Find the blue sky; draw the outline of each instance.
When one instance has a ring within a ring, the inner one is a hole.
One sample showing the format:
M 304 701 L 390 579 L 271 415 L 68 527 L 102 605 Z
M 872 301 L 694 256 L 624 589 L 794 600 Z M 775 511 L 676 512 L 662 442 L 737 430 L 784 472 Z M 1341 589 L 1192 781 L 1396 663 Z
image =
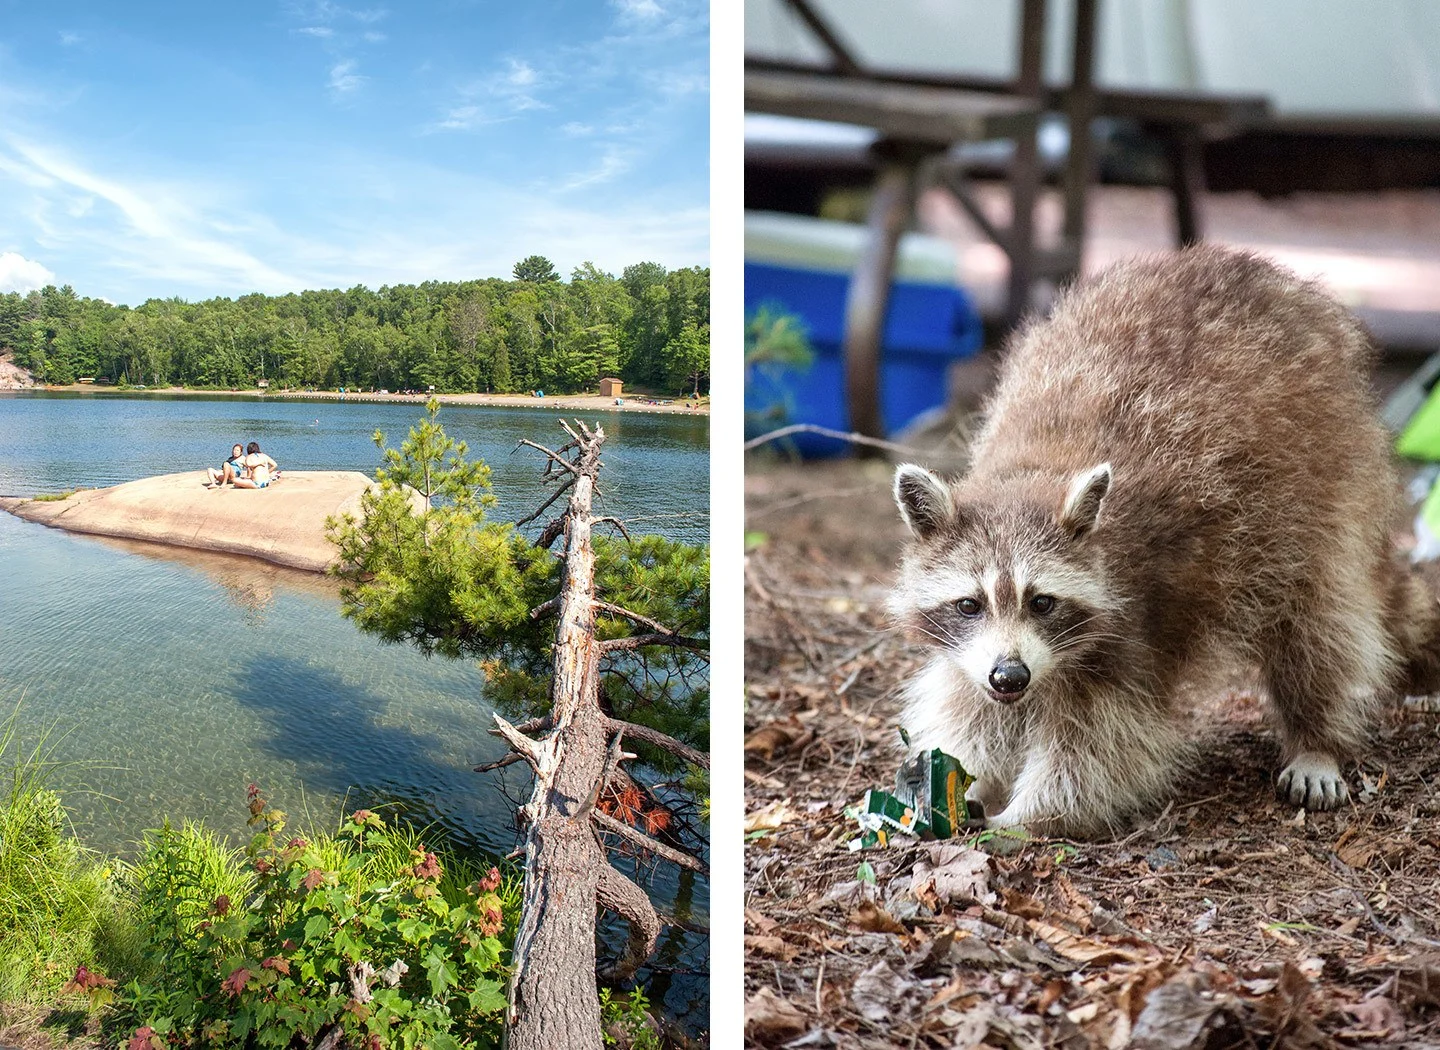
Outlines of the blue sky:
M 320 2 L 173 3 L 0 0 L 0 292 L 69 282 L 79 293 L 131 304 L 176 294 L 184 298 L 508 275 L 514 262 L 532 252 L 549 256 L 563 273 L 586 260 L 612 272 L 644 259 L 675 267 L 708 263 L 708 0 L 426 0 L 369 5 Z

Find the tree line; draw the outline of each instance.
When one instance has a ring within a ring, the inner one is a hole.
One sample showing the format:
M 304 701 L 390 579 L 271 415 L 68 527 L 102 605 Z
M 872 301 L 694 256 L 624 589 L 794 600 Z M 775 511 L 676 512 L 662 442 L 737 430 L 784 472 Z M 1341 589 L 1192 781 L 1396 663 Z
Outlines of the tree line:
M 615 376 L 633 387 L 668 394 L 698 393 L 707 389 L 709 365 L 709 268 L 669 269 L 650 261 L 626 267 L 618 278 L 586 263 L 573 270 L 567 283 L 544 256 L 531 256 L 514 266 L 514 278 L 353 288 L 187 302 L 179 298 L 152 299 L 135 308 L 79 296 L 70 285 L 0 295 L 0 351 L 12 350 L 15 362 L 47 384 L 69 384 L 85 376 L 114 384 L 252 389 L 263 379 L 273 388 L 434 389 L 439 392 L 593 391 L 601 377 Z

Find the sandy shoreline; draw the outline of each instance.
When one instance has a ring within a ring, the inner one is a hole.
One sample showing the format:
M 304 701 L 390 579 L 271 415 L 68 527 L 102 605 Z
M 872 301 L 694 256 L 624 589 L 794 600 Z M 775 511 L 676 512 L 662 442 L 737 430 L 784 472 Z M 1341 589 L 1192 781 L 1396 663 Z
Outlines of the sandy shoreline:
M 537 398 L 522 394 L 498 394 L 467 393 L 435 395 L 442 404 L 559 409 L 569 412 L 636 412 L 662 414 L 709 415 L 709 401 L 702 401 L 697 408 L 687 408 L 685 399 L 675 399 L 669 404 L 646 404 L 629 396 L 623 397 L 619 406 L 612 399 L 596 394 L 558 395 Z M 176 387 L 119 390 L 115 387 L 73 384 L 69 385 L 35 386 L 29 390 L 44 392 L 65 392 L 128 396 L 154 394 L 182 396 L 238 396 L 268 399 L 425 404 L 428 394 L 379 393 L 318 391 L 198 390 Z

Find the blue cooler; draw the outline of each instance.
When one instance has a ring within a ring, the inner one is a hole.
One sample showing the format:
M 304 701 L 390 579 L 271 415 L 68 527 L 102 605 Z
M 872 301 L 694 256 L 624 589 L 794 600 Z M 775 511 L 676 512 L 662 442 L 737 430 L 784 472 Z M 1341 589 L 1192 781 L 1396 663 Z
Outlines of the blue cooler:
M 793 215 L 751 212 L 746 214 L 745 310 L 748 317 L 762 306 L 798 316 L 806 327 L 816 359 L 808 369 L 747 368 L 745 397 L 748 437 L 790 423 L 810 423 L 842 431 L 851 430 L 845 395 L 842 345 L 845 307 L 851 273 L 869 236 L 865 227 Z M 884 331 L 881 364 L 881 407 L 887 434 L 893 435 L 925 411 L 942 406 L 946 401 L 948 365 L 977 351 L 982 341 L 981 319 L 968 296 L 955 284 L 956 254 L 949 244 L 937 239 L 909 233 L 901 239 Z M 814 457 L 842 454 L 850 449 L 849 443 L 803 433 L 790 439 L 803 455 Z

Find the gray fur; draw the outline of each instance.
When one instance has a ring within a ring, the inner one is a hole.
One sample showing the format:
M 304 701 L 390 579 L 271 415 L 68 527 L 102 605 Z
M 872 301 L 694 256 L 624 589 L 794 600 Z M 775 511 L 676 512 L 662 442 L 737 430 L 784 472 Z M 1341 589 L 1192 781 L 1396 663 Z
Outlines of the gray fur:
M 1389 540 L 1400 509 L 1399 486 L 1367 380 L 1372 348 L 1359 324 L 1316 285 L 1251 254 L 1204 247 L 1123 263 L 1063 297 L 1050 318 L 1018 334 L 1008 351 L 965 477 L 947 485 L 948 518 L 929 513 L 905 553 L 890 608 L 897 619 L 937 648 L 929 666 L 908 685 L 905 724 L 915 744 L 949 749 L 976 775 L 994 821 L 1064 835 L 1115 830 L 1164 799 L 1187 758 L 1183 710 L 1190 697 L 1258 666 L 1279 729 L 1286 768 L 1279 785 L 1285 797 L 1313 808 L 1332 808 L 1346 797 L 1338 764 L 1363 750 L 1378 704 L 1398 691 L 1433 690 L 1440 661 L 1435 603 L 1398 563 Z M 1025 659 L 1032 681 L 1021 699 L 1002 704 L 984 689 L 986 668 L 997 657 Z M 983 615 L 963 617 L 954 604 L 964 596 L 981 601 Z M 1055 603 L 1042 614 L 1028 604 L 1041 590 Z M 920 488 L 931 511 L 947 500 Z

